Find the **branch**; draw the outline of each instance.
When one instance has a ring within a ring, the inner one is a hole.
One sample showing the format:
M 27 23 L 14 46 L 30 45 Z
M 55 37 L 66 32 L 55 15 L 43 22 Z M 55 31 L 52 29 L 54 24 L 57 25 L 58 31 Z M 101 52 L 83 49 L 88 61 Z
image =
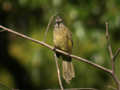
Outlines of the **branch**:
M 106 24 L 106 39 L 107 41 L 109 54 L 111 59 L 112 65 L 112 72 L 114 75 L 115 69 L 113 58 L 113 54 L 111 45 L 110 40 L 109 31 L 108 26 L 108 22 L 104 23 Z
M 112 48 L 110 43 L 110 39 L 108 27 L 108 22 L 104 23 L 106 24 L 106 39 L 108 44 L 108 48 L 111 60 L 112 64 L 112 73 L 111 74 L 117 86 L 117 89 L 120 90 L 120 82 L 118 78 L 115 73 L 115 61 L 116 57 L 119 53 L 120 52 L 119 49 L 116 51 L 115 55 L 113 55 Z
M 44 40 L 43 41 L 45 42 L 47 35 L 47 33 L 52 22 L 55 16 L 53 14 L 53 17 L 52 15 L 50 19 L 47 27 L 44 35 Z
M 108 50 L 110 55 L 111 61 L 113 57 L 113 55 L 112 48 L 110 42 L 110 38 L 108 28 L 108 22 L 104 23 L 106 24 L 106 38 L 108 45 Z
M 104 67 L 100 65 L 94 63 L 89 60 L 85 59 L 81 57 L 76 56 L 63 51 L 58 49 L 56 49 L 53 47 L 43 42 L 32 38 L 25 35 L 12 30 L 13 29 L 10 29 L 0 25 L 0 29 L 1 28 L 4 30 L 14 34 L 18 36 L 29 40 L 33 42 L 37 43 L 50 49 L 53 51 L 56 51 L 63 54 L 75 59 L 82 62 L 89 64 L 94 67 L 102 70 L 108 73 L 112 73 L 112 71 L 111 70 Z
M 54 56 L 56 64 L 57 72 L 59 83 L 61 90 L 64 90 L 61 79 L 59 66 L 57 58 L 56 53 L 54 53 Z

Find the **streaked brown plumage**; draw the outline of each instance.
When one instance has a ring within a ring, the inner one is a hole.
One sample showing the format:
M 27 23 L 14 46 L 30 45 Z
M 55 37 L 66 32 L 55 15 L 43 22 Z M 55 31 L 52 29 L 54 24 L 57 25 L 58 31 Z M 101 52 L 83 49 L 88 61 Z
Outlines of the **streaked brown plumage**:
M 56 23 L 54 27 L 53 36 L 53 40 L 55 47 L 56 48 L 57 48 L 69 53 L 72 53 L 73 42 L 72 41 L 72 34 L 68 29 L 63 23 L 61 18 L 58 16 L 56 19 Z M 56 52 L 56 55 L 59 56 L 57 57 L 62 56 L 63 61 L 62 62 L 63 77 L 67 83 L 70 83 L 70 80 L 75 77 L 74 69 L 71 58 L 68 56 L 66 56 Z

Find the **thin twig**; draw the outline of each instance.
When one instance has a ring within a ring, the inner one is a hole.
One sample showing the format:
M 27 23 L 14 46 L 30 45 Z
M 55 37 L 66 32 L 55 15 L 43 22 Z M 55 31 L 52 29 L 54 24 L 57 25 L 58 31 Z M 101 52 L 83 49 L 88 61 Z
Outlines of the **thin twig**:
M 64 90 L 61 79 L 59 66 L 57 58 L 56 53 L 54 53 L 54 56 L 56 64 L 57 72 L 59 83 L 61 90 Z
M 111 46 L 109 33 L 108 22 L 104 23 L 106 24 L 106 35 L 107 45 L 110 57 L 112 64 L 112 72 L 114 75 L 115 71 L 115 67 L 114 65 L 113 56 L 112 47 Z M 114 76 L 114 78 L 115 78 L 115 77 Z
M 108 44 L 108 48 L 111 59 L 112 61 L 113 55 L 113 54 L 110 42 L 110 38 L 108 28 L 108 22 L 104 23 L 106 24 L 106 39 Z
M 54 16 L 55 15 L 51 16 L 50 21 L 49 19 L 48 25 L 45 32 L 44 37 L 44 41 L 43 39 L 44 43 L 46 41 L 47 33 L 53 20 L 54 18 Z
M 115 53 L 113 59 L 115 63 L 115 61 L 120 52 L 120 48 L 118 48 Z
M 50 49 L 54 51 L 56 51 L 63 54 L 75 59 L 82 62 L 89 64 L 94 67 L 102 70 L 108 73 L 112 73 L 112 71 L 111 70 L 104 67 L 100 65 L 96 64 L 92 62 L 90 61 L 92 60 L 85 59 L 81 57 L 79 57 L 75 55 L 73 55 L 58 49 L 56 49 L 53 47 L 44 42 L 34 39 L 25 35 L 12 30 L 13 29 L 10 29 L 0 25 L 0 29 L 1 28 L 5 30 L 18 36 L 29 40 L 33 42 L 37 43 Z

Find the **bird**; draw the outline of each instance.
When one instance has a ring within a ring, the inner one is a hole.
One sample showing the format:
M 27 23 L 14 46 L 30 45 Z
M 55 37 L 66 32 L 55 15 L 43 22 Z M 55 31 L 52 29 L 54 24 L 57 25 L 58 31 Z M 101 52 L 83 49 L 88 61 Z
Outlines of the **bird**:
M 58 49 L 62 50 L 70 54 L 72 53 L 73 43 L 72 38 L 72 34 L 70 30 L 64 25 L 63 20 L 60 16 L 57 16 L 55 20 L 55 23 L 53 31 L 53 39 L 54 47 Z M 75 73 L 74 68 L 72 62 L 72 58 L 69 56 L 64 55 L 58 52 L 56 52 L 56 55 L 59 59 L 61 56 L 62 60 L 62 74 L 63 78 L 66 82 L 66 83 L 70 84 L 70 81 L 73 80 L 71 79 L 75 77 Z

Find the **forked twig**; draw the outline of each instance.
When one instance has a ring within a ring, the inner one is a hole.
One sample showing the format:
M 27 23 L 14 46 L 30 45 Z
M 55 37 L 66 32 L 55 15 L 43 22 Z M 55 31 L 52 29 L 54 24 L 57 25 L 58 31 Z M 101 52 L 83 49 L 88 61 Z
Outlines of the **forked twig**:
M 115 73 L 115 61 L 116 57 L 119 53 L 119 49 L 118 52 L 117 50 L 114 56 L 112 50 L 112 49 L 110 41 L 109 31 L 108 26 L 108 22 L 104 23 L 106 24 L 106 37 L 108 45 L 108 49 L 111 60 L 112 64 L 112 73 L 111 74 L 117 86 L 117 89 L 120 90 L 120 82 L 118 78 Z

